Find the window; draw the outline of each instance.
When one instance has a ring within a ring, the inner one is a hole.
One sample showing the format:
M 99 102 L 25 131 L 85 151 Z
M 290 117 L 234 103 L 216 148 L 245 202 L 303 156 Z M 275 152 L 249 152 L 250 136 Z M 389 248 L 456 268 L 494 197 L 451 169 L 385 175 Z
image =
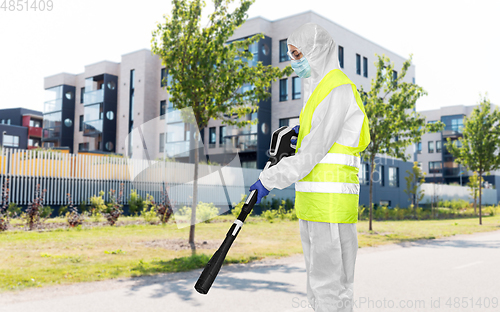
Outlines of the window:
M 129 142 L 128 143 L 128 150 L 129 156 L 133 155 L 132 154 L 133 149 L 132 147 L 133 139 L 133 135 L 134 113 L 134 102 L 135 80 L 135 70 L 133 69 L 131 70 L 130 71 L 130 78 L 129 99 L 129 120 L 128 131 L 130 134 L 128 137 Z
M 287 54 L 287 49 L 288 51 L 287 44 L 287 39 L 283 39 L 285 40 L 280 40 L 279 52 L 280 62 L 288 61 L 290 60 Z
M 389 207 L 391 206 L 391 201 L 389 200 L 380 200 L 379 203 L 380 206 L 384 206 Z
M 461 133 L 462 133 L 463 125 L 463 119 L 461 118 L 459 119 L 452 119 L 451 122 L 451 130 L 454 131 Z
M 167 108 L 166 105 L 166 100 L 164 100 L 160 102 L 160 117 L 161 119 L 165 119 L 166 109 Z
M 216 127 L 210 127 L 209 130 L 209 148 L 214 148 L 216 144 Z
M 413 77 L 412 80 L 413 84 L 415 84 L 415 77 Z
M 299 117 L 292 117 L 294 118 L 289 118 L 279 119 L 279 127 L 288 126 L 292 126 L 299 125 Z
M 423 143 L 419 142 L 417 144 L 417 153 L 419 153 L 420 154 L 422 150 L 422 144 Z
M 164 152 L 165 142 L 165 133 L 160 133 L 159 138 L 159 152 Z
M 79 118 L 79 131 L 81 132 L 83 131 L 84 123 L 84 115 L 80 115 Z
M 280 84 L 279 88 L 280 94 L 280 101 L 287 101 L 288 99 L 288 86 L 287 81 L 289 79 L 280 79 Z
M 392 72 L 393 76 L 392 74 L 392 79 L 394 84 L 397 84 L 397 71 L 393 70 Z
M 300 99 L 301 97 L 301 82 L 300 77 L 293 77 L 292 80 L 292 99 Z
M 384 167 L 383 165 L 379 165 L 379 171 L 380 185 L 383 186 L 385 185 L 385 178 Z
M 366 163 L 362 163 L 358 174 L 359 182 L 360 185 L 368 185 L 369 183 L 369 165 Z
M 428 153 L 434 153 L 434 141 L 429 141 L 428 144 Z
M 257 169 L 257 165 L 256 161 L 242 161 L 241 164 L 242 168 L 248 168 Z
M 340 68 L 344 68 L 344 48 L 341 46 L 339 46 L 338 54 L 339 60 L 339 62 Z
M 167 78 L 167 70 L 166 68 L 162 68 L 161 71 L 161 87 L 165 87 L 167 84 L 165 80 L 163 79 Z
M 361 56 L 358 54 L 356 54 L 356 74 L 361 75 Z
M 426 122 L 429 124 L 433 124 L 437 122 L 437 120 L 433 120 Z
M 29 127 L 41 127 L 41 122 L 40 120 L 36 120 L 30 119 L 29 123 Z
M 28 146 L 31 147 L 40 147 L 41 145 L 41 141 L 36 139 L 28 139 Z
M 81 88 L 80 97 L 80 103 L 84 103 L 84 97 L 85 91 L 85 87 L 83 87 Z
M 220 126 L 219 129 L 219 146 L 223 146 L 225 143 L 225 138 L 224 138 L 226 135 L 226 126 Z
M 89 144 L 88 142 L 86 143 L 79 143 L 78 146 L 78 151 L 89 151 Z
M 429 162 L 429 173 L 441 173 L 442 171 L 442 163 L 440 161 L 436 161 L 434 162 Z
M 7 147 L 19 147 L 19 136 L 5 134 L 4 136 L 3 134 L 3 145 Z
M 1 121 L 1 124 L 4 124 L 5 122 L 5 120 L 3 118 Z
M 11 119 L 7 119 L 7 125 L 10 125 L 11 123 Z
M 388 173 L 389 177 L 389 187 L 399 187 L 399 168 L 395 167 L 389 167 Z
M 367 58 L 365 57 L 363 57 L 363 75 L 364 77 L 368 77 L 368 71 Z
M 436 151 L 437 153 L 441 153 L 442 150 L 441 145 L 441 140 L 437 140 L 439 141 L 436 141 Z

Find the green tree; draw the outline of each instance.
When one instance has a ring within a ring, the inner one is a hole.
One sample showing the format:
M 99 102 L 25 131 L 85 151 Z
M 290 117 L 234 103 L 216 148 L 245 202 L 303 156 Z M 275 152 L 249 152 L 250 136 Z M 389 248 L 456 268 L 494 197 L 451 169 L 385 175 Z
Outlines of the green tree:
M 373 174 L 375 170 L 375 155 L 384 153 L 389 156 L 406 161 L 412 156 L 404 153 L 407 147 L 420 141 L 423 134 L 427 132 L 436 132 L 441 130 L 445 124 L 438 122 L 431 124 L 425 124 L 425 118 L 414 110 L 417 99 L 427 94 L 423 88 L 415 84 L 402 81 L 411 65 L 412 56 L 410 53 L 410 58 L 404 62 L 400 73 L 394 78 L 394 65 L 386 55 L 375 55 L 379 58 L 376 63 L 377 69 L 376 77 L 371 82 L 371 89 L 365 93 L 362 86 L 360 94 L 365 105 L 365 109 L 370 125 L 370 134 L 371 142 L 361 155 L 369 160 L 370 166 L 369 201 L 369 230 L 372 230 L 373 208 Z
M 270 97 L 270 88 L 272 81 L 291 74 L 293 70 L 288 66 L 282 70 L 277 67 L 265 66 L 259 61 L 256 66 L 250 66 L 248 61 L 254 58 L 248 47 L 264 37 L 262 33 L 240 40 L 228 43 L 236 28 L 243 24 L 247 17 L 247 11 L 254 0 L 241 0 L 233 11 L 228 10 L 234 0 L 214 0 L 215 9 L 208 17 L 208 23 L 205 27 L 201 25 L 202 12 L 205 2 L 201 0 L 172 0 L 173 9 L 170 16 L 164 15 L 165 21 L 157 24 L 157 28 L 152 33 L 152 53 L 159 55 L 173 81 L 166 88 L 175 109 L 191 108 L 194 116 L 192 122 L 200 129 L 204 129 L 211 118 L 221 120 L 225 124 L 242 127 L 257 123 L 256 119 L 252 121 L 242 118 L 258 110 L 258 102 Z M 194 149 L 194 176 L 191 221 L 189 240 L 194 255 L 195 252 L 194 237 L 195 231 L 198 179 L 199 149 Z M 198 132 L 194 130 L 194 141 L 198 142 Z M 244 86 L 252 86 L 243 92 Z
M 482 177 L 492 171 L 500 168 L 500 159 L 499 155 L 500 145 L 500 132 L 499 128 L 500 116 L 500 112 L 496 107 L 492 111 L 490 100 L 485 96 L 480 98 L 479 105 L 475 107 L 470 117 L 464 117 L 464 124 L 462 136 L 453 141 L 448 137 L 445 146 L 449 153 L 453 155 L 457 164 L 462 164 L 472 171 L 476 171 L 479 176 L 479 181 L 482 181 Z M 482 186 L 479 182 L 479 224 L 482 225 L 481 196 Z
M 411 206 L 417 209 L 419 203 L 423 198 L 425 194 L 423 190 L 419 190 L 420 185 L 425 182 L 425 177 L 426 173 L 422 171 L 418 165 L 418 161 L 415 161 L 411 171 L 409 170 L 405 171 L 409 174 L 405 177 L 406 183 L 406 189 L 403 191 L 408 195 L 411 202 Z
M 479 195 L 479 189 L 480 185 L 484 182 L 484 178 L 479 179 L 478 172 L 474 171 L 472 176 L 469 177 L 469 181 L 467 184 L 470 189 L 470 194 L 474 201 L 473 205 L 474 209 L 474 214 L 478 213 L 477 212 L 477 208 L 476 210 L 477 204 L 477 199 Z

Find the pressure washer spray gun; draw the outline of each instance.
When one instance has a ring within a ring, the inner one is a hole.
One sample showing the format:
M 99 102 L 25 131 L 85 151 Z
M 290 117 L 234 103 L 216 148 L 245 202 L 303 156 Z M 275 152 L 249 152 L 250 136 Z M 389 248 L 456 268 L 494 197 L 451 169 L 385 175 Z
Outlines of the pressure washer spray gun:
M 219 248 L 212 257 L 207 264 L 194 287 L 200 294 L 207 294 L 215 279 L 232 244 L 238 235 L 245 220 L 250 213 L 257 200 L 257 190 L 253 190 L 249 195 L 246 200 L 239 215 L 227 233 L 225 239 Z M 285 126 L 273 131 L 270 147 L 270 156 L 264 170 L 277 164 L 281 159 L 295 154 L 295 145 L 292 146 L 291 139 L 297 136 L 293 128 Z

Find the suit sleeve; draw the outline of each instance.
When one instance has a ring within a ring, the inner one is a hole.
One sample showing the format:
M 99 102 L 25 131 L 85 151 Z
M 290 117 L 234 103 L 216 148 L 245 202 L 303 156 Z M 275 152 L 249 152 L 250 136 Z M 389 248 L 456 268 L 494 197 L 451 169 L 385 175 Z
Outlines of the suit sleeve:
M 357 129 L 358 133 L 358 141 L 361 130 L 362 122 L 359 125 L 359 113 L 363 114 L 357 105 L 350 83 L 334 88 L 317 107 L 313 114 L 310 132 L 303 139 L 300 147 L 293 156 L 284 158 L 277 164 L 261 172 L 259 178 L 266 189 L 271 190 L 274 188 L 283 189 L 300 180 L 306 176 L 323 158 L 328 152 L 334 143 L 338 141 L 343 131 L 346 121 L 352 119 L 358 124 L 350 124 L 350 129 Z M 357 118 L 350 118 L 352 114 Z

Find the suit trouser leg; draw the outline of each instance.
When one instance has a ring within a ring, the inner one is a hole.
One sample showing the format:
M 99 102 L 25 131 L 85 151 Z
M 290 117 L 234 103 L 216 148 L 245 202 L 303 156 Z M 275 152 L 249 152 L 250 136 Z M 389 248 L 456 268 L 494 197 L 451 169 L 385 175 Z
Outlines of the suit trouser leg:
M 299 222 L 304 256 L 306 264 L 307 278 L 307 294 L 309 302 L 317 312 L 330 311 L 352 311 L 354 271 L 355 262 L 358 246 L 356 224 L 330 223 L 300 220 Z

